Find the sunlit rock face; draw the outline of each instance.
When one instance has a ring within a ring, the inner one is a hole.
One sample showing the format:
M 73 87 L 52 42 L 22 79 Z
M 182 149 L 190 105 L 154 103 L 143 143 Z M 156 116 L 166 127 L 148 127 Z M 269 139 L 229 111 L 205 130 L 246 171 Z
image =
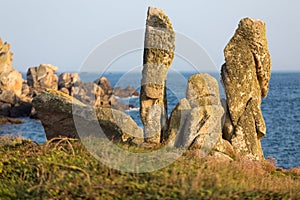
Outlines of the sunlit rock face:
M 174 57 L 175 45 L 175 34 L 170 20 L 163 10 L 156 8 L 149 7 L 146 23 L 146 29 L 144 47 L 143 67 L 140 96 L 140 113 L 144 128 L 145 141 L 151 143 L 159 144 L 161 139 L 161 134 L 165 128 L 167 123 L 167 109 L 166 86 L 166 81 L 168 70 L 172 63 Z
M 260 140 L 266 133 L 266 127 L 261 110 L 261 97 L 265 98 L 268 94 L 270 75 L 271 77 L 271 65 L 270 54 L 268 48 L 268 44 L 266 36 L 266 24 L 260 20 L 246 18 L 241 20 L 235 34 L 225 48 L 224 53 L 226 62 L 222 67 L 221 73 L 223 85 L 226 93 L 228 112 L 227 122 L 223 128 L 223 133 L 227 138 L 231 138 L 230 141 L 235 149 L 240 153 L 250 158 L 259 160 L 263 159 L 263 153 Z M 229 123 L 228 119 L 230 119 L 231 123 Z M 231 129 L 231 133 L 227 132 Z

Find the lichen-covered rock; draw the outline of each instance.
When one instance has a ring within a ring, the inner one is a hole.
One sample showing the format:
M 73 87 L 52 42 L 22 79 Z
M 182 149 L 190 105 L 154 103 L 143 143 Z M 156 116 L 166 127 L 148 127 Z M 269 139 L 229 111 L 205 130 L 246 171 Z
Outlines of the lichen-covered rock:
M 143 136 L 142 129 L 136 125 L 136 124 L 129 116 L 122 112 L 109 108 L 97 108 L 86 105 L 74 98 L 64 93 L 54 90 L 47 90 L 44 91 L 33 99 L 33 103 L 36 110 L 45 130 L 47 139 L 49 139 L 61 136 L 75 138 L 79 138 L 78 131 L 85 136 L 92 135 L 99 132 L 99 129 L 110 139 L 116 142 L 131 142 L 135 144 L 140 144 L 143 140 Z M 74 122 L 74 116 L 76 119 Z
M 32 87 L 35 88 L 46 88 L 58 90 L 58 78 L 56 74 L 54 73 L 56 72 L 58 68 L 57 67 L 50 64 L 41 64 L 40 66 L 36 67 L 32 67 L 28 69 L 27 74 L 27 84 Z
M 173 147 L 181 147 L 193 150 L 200 150 L 199 155 L 204 156 L 209 154 L 213 151 L 218 151 L 230 156 L 233 150 L 230 144 L 222 139 L 222 118 L 224 113 L 224 109 L 221 105 L 218 83 L 214 78 L 207 74 L 195 74 L 189 78 L 186 94 L 188 98 L 182 99 L 173 111 L 170 117 L 168 129 L 164 135 L 164 144 Z
M 195 74 L 189 78 L 186 93 L 186 97 L 193 108 L 201 106 L 212 105 L 220 105 L 220 95 L 219 88 L 217 80 L 210 75 L 208 74 Z
M 149 7 L 146 22 L 146 29 L 144 45 L 144 49 L 143 66 L 140 96 L 140 111 L 141 119 L 144 125 L 145 129 L 144 128 L 145 141 L 158 144 L 161 139 L 161 134 L 167 123 L 167 109 L 166 86 L 166 79 L 169 67 L 170 67 L 174 57 L 175 45 L 175 34 L 170 20 L 163 10 L 156 8 Z
M 271 65 L 270 56 L 266 36 L 266 26 L 264 22 L 255 19 L 245 18 L 240 21 L 239 26 L 235 34 L 226 47 L 224 51 L 226 63 L 222 67 L 222 82 L 226 93 L 228 109 L 230 116 L 228 119 L 230 119 L 235 131 L 230 142 L 235 141 L 237 142 L 232 145 L 238 151 L 249 158 L 258 159 L 262 159 L 263 155 L 259 141 L 266 133 L 266 126 L 260 109 L 261 103 L 261 97 L 266 97 L 268 92 Z

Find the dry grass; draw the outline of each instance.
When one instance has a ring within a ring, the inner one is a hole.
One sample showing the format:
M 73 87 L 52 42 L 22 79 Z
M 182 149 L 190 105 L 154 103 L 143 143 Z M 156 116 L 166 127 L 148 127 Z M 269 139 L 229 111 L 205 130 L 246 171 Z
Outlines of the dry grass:
M 5 138 L 0 138 L 0 199 L 26 199 L 30 198 L 37 199 L 120 199 L 243 199 L 300 199 L 300 168 L 285 170 L 276 168 L 272 159 L 263 163 L 250 161 L 239 158 L 234 161 L 217 161 L 213 156 L 200 160 L 191 156 L 183 156 L 174 163 L 163 169 L 150 173 L 144 173 L 140 174 L 120 172 L 107 167 L 93 158 L 79 141 L 66 139 L 55 139 L 44 145 L 39 145 L 26 140 Z

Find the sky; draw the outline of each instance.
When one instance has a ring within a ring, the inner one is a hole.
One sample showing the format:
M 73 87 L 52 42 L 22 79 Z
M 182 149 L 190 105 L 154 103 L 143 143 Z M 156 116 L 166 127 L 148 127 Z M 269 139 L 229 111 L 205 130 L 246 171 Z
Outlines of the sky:
M 144 30 L 148 6 L 158 7 L 164 10 L 171 20 L 175 31 L 189 38 L 203 48 L 211 59 L 216 71 L 224 62 L 223 50 L 236 30 L 239 20 L 245 17 L 259 18 L 267 23 L 267 35 L 273 66 L 272 71 L 300 71 L 300 57 L 299 53 L 300 41 L 300 11 L 300 0 L 253 0 L 249 1 L 233 0 L 222 1 L 218 0 L 203 1 L 199 0 L 176 1 L 172 0 L 111 0 L 107 1 L 97 0 L 84 1 L 80 0 L 28 0 L 24 1 L 14 0 L 0 0 L 1 4 L 0 21 L 0 37 L 9 43 L 14 54 L 13 66 L 18 70 L 24 72 L 30 67 L 37 66 L 42 63 L 48 63 L 59 67 L 59 71 L 80 71 L 86 60 L 92 52 L 108 40 L 126 32 L 139 29 Z M 136 60 L 127 66 L 121 62 L 115 62 L 116 68 L 125 70 L 142 63 L 142 51 L 127 56 L 123 63 Z M 181 70 L 186 70 L 189 64 L 176 57 L 176 69 Z

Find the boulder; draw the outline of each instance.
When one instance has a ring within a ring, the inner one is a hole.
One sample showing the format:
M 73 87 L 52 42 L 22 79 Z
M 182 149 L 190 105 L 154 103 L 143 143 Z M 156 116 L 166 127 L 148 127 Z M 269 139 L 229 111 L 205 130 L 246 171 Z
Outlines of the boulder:
M 0 88 L 12 91 L 15 95 L 19 96 L 22 94 L 22 90 L 23 80 L 21 73 L 14 69 L 10 69 L 10 70 L 2 72 L 0 72 Z
M 111 95 L 113 91 L 113 89 L 109 81 L 106 77 L 102 77 L 98 78 L 98 79 L 94 81 L 94 83 L 101 87 L 106 95 Z
M 126 98 L 135 96 L 139 96 L 139 94 L 134 87 L 130 86 L 127 87 L 123 89 L 120 87 L 114 88 L 113 91 L 113 95 L 121 98 Z
M 181 144 L 183 139 L 183 135 L 182 130 L 184 130 L 185 124 L 191 111 L 191 107 L 187 99 L 185 98 L 180 100 L 180 101 L 173 110 L 170 116 L 167 132 L 163 132 L 163 143 L 169 146 L 173 147 L 177 147 Z
M 24 122 L 22 120 L 16 119 L 11 118 L 3 117 L 0 116 L 0 125 L 3 124 L 23 124 Z
M 50 64 L 41 64 L 40 66 L 36 67 L 32 67 L 28 69 L 27 74 L 27 84 L 32 87 L 35 88 L 49 88 L 57 90 L 58 88 L 58 78 L 56 74 L 54 73 L 56 72 L 58 68 L 57 67 Z
M 58 88 L 60 91 L 63 87 L 64 88 L 68 89 L 68 91 L 71 91 L 71 88 L 81 83 L 81 80 L 78 74 L 79 73 L 63 73 L 61 74 L 60 74 L 58 82 Z
M 101 137 L 98 134 L 100 129 L 104 136 L 116 142 L 132 142 L 139 145 L 143 140 L 143 136 L 142 129 L 136 125 L 136 124 L 129 116 L 122 112 L 109 108 L 97 108 L 86 105 L 74 98 L 64 93 L 53 90 L 46 90 L 34 98 L 33 101 L 34 106 L 43 125 L 45 130 L 47 139 L 49 139 L 61 136 L 75 138 L 80 138 L 77 131 L 80 130 L 80 137 L 94 135 Z
M 13 91 L 15 95 L 19 96 L 21 95 L 23 79 L 21 73 L 20 73 L 14 69 L 13 70 L 12 64 L 13 54 L 10 50 L 10 45 L 7 43 L 3 43 L 0 37 L 0 89 Z
M 3 43 L 1 37 L 0 40 L 0 73 L 8 71 L 12 69 L 12 62 L 13 54 L 10 50 L 10 44 L 6 43 L 7 42 Z
M 169 18 L 162 9 L 149 7 L 146 22 L 146 29 L 144 45 L 144 49 L 143 66 L 140 96 L 140 114 L 144 129 L 145 141 L 156 144 L 160 143 L 161 135 L 165 128 L 167 123 L 167 109 L 166 86 L 166 81 L 168 70 L 172 63 L 174 57 L 175 45 L 175 33 Z
M 214 78 L 207 74 L 195 74 L 189 78 L 186 94 L 187 99 L 182 99 L 172 112 L 170 118 L 167 132 L 164 138 L 164 143 L 169 146 L 176 147 L 181 147 L 194 150 L 200 150 L 200 155 L 202 156 L 207 155 L 214 150 L 222 152 L 227 155 L 230 155 L 232 149 L 230 144 L 222 139 L 222 123 L 221 123 L 224 111 L 220 101 L 220 97 L 218 83 Z
M 241 20 L 235 34 L 225 48 L 224 53 L 226 62 L 222 67 L 221 71 L 222 81 L 226 95 L 229 114 L 226 125 L 223 129 L 225 132 L 225 138 L 229 139 L 235 149 L 243 155 L 252 159 L 260 160 L 263 159 L 263 152 L 260 144 L 260 140 L 266 133 L 266 128 L 261 109 L 261 97 L 266 97 L 268 92 L 270 76 L 271 76 L 271 63 L 266 34 L 266 26 L 264 22 L 254 19 L 246 18 Z M 234 132 L 233 134 L 229 133 L 232 129 L 230 124 L 232 124 Z

